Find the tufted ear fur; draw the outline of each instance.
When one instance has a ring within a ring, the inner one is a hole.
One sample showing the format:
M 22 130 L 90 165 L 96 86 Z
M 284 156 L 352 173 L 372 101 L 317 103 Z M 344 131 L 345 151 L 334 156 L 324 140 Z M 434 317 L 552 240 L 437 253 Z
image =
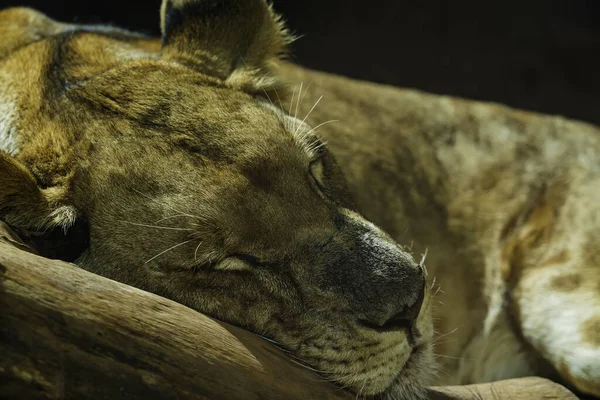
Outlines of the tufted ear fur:
M 31 173 L 18 161 L 4 152 L 0 150 L 0 218 L 14 228 L 25 232 L 38 233 L 53 229 L 60 228 L 65 231 L 75 223 L 77 215 L 74 207 L 64 204 L 64 190 L 57 188 L 40 189 Z
M 161 11 L 162 49 L 163 57 L 183 63 L 230 86 L 255 94 L 273 89 L 278 84 L 271 73 L 273 63 L 285 50 L 291 39 L 280 18 L 265 0 L 163 0 Z

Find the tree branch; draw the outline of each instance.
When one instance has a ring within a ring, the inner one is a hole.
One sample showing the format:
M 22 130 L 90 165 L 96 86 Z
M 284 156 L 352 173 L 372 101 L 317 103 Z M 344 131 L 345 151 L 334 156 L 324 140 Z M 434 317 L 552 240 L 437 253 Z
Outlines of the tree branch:
M 0 222 L 0 398 L 5 399 L 223 399 L 354 399 L 354 396 L 293 363 L 271 345 L 245 330 L 214 320 L 184 306 L 153 294 L 95 275 L 64 262 L 49 260 L 24 251 L 30 248 Z M 522 393 L 526 399 L 545 398 L 550 394 L 562 399 L 576 398 L 561 386 L 540 378 L 527 378 L 487 385 L 447 388 L 431 388 L 431 399 L 514 399 Z

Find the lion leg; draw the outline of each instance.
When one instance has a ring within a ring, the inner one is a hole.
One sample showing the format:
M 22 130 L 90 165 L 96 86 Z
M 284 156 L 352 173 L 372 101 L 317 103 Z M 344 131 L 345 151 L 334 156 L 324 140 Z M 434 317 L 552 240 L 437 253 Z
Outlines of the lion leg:
M 592 169 L 583 171 L 574 169 L 568 173 L 555 173 L 556 177 L 544 184 L 542 189 L 533 191 L 527 206 L 508 226 L 504 233 L 503 263 L 501 267 L 502 277 L 508 285 L 509 302 L 507 311 L 512 315 L 517 333 L 556 370 L 565 383 L 583 393 L 600 397 L 600 209 L 597 202 L 600 185 L 600 176 Z
M 600 265 L 582 265 L 578 267 L 571 263 L 558 263 L 524 271 L 512 293 L 513 301 L 521 331 L 526 340 L 555 368 L 565 381 L 583 393 L 600 397 Z

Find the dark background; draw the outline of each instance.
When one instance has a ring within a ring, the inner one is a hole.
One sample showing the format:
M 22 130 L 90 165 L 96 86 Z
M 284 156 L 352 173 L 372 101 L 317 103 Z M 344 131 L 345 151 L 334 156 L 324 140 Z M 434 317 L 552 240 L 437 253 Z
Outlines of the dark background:
M 368 80 L 475 99 L 497 101 L 521 108 L 563 115 L 600 124 L 600 0 L 505 0 L 501 1 L 385 0 L 356 1 L 348 0 L 274 0 L 276 10 L 283 14 L 295 33 L 305 35 L 293 45 L 293 60 L 306 66 Z M 158 35 L 158 11 L 161 0 L 110 0 L 96 1 L 74 0 L 0 0 L 0 6 L 23 5 L 37 8 L 59 20 L 86 23 L 109 23 Z

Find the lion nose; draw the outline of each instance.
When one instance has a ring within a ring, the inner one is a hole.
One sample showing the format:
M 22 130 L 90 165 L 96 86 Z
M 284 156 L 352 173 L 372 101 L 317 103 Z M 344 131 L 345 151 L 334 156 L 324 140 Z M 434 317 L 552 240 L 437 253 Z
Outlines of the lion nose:
M 403 328 L 412 329 L 419 315 L 425 295 L 425 281 L 423 278 L 423 283 L 418 291 L 418 296 L 416 301 L 411 305 L 406 306 L 399 312 L 395 314 L 382 325 L 382 329 L 387 330 L 393 330 Z
M 390 312 L 387 317 L 383 316 L 379 313 L 372 314 L 372 318 L 360 321 L 366 326 L 379 332 L 386 332 L 404 329 L 406 329 L 410 332 L 414 326 L 421 310 L 425 295 L 425 278 L 421 272 L 419 282 L 416 291 L 416 299 L 409 304 L 401 306 L 399 310 L 397 308 Z

